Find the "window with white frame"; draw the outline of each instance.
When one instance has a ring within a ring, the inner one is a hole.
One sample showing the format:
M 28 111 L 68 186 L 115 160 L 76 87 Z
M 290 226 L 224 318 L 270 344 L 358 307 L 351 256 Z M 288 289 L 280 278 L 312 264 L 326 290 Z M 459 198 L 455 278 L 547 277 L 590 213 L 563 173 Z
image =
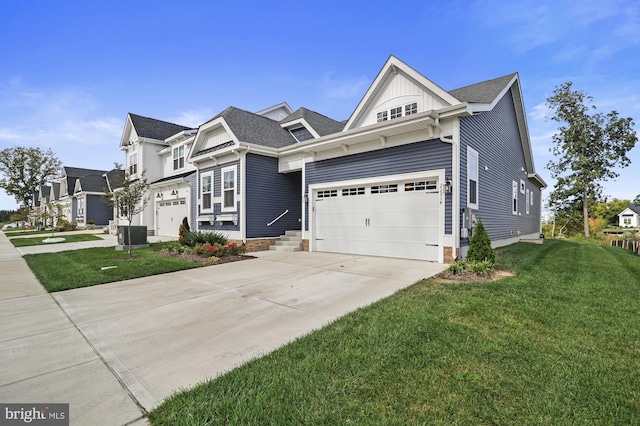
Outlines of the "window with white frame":
M 222 211 L 236 211 L 236 186 L 237 166 L 230 166 L 222 169 Z
M 201 211 L 213 211 L 213 206 L 212 202 L 213 194 L 213 172 L 209 172 L 201 175 Z
M 534 197 L 533 190 L 531 190 L 529 194 L 530 195 L 529 199 L 530 197 L 530 205 L 533 206 L 534 202 Z
M 530 190 L 528 189 L 526 189 L 525 202 L 526 210 L 526 214 L 529 214 L 530 212 L 530 204 L 528 201 L 530 197 Z
M 417 113 L 417 103 L 413 103 L 411 104 L 405 105 L 405 116 L 415 114 Z
M 631 217 L 628 215 L 623 215 L 623 225 L 626 226 L 631 226 Z
M 388 112 L 386 111 L 382 111 L 377 113 L 377 122 L 380 122 L 387 121 L 388 117 Z
M 512 181 L 512 214 L 517 216 L 518 212 L 518 182 L 514 181 Z
M 467 147 L 467 195 L 468 207 L 474 209 L 478 209 L 479 202 L 478 201 L 478 169 L 479 155 L 477 151 L 470 147 Z
M 84 200 L 83 198 L 79 198 L 77 204 L 77 216 L 83 216 L 84 214 Z
M 392 108 L 390 111 L 390 119 L 394 119 L 402 117 L 402 107 L 398 107 L 396 108 Z
M 183 145 L 173 149 L 173 170 L 176 170 L 184 168 L 185 162 L 185 146 Z
M 129 156 L 129 175 L 133 175 L 137 174 L 138 168 L 138 158 L 137 153 L 134 153 Z
M 524 180 L 520 180 L 520 192 L 523 194 L 525 194 L 525 190 L 526 186 Z

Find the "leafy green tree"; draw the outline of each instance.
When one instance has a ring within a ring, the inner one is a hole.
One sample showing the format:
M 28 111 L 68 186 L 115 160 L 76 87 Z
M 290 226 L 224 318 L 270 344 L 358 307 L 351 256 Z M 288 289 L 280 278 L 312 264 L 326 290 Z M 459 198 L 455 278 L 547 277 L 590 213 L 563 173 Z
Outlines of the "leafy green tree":
M 633 201 L 634 204 L 640 204 L 640 194 L 638 194 Z
M 620 200 L 615 198 L 608 202 L 600 203 L 596 205 L 593 213 L 594 217 L 604 219 L 608 225 L 618 225 L 618 216 L 626 207 L 630 202 L 629 200 Z
M 492 265 L 495 261 L 495 254 L 491 246 L 491 241 L 489 236 L 480 219 L 474 230 L 472 237 L 469 244 L 469 248 L 467 254 L 467 261 L 476 262 L 489 261 Z
M 39 148 L 16 147 L 14 148 L 7 148 L 0 151 L 0 172 L 3 176 L 0 180 L 0 188 L 4 189 L 7 194 L 15 197 L 16 201 L 20 206 L 31 207 L 32 200 L 34 192 L 51 179 L 58 176 L 62 163 L 56 157 L 51 150 L 44 151 Z
M 605 115 L 601 113 L 589 113 L 596 108 L 592 103 L 592 98 L 581 91 L 572 89 L 572 83 L 568 82 L 556 87 L 553 95 L 547 99 L 547 104 L 555 113 L 550 119 L 561 124 L 553 138 L 554 146 L 551 151 L 559 159 L 550 161 L 547 166 L 554 178 L 565 177 L 565 185 L 571 183 L 578 198 L 582 200 L 582 214 L 584 235 L 589 237 L 589 201 L 593 199 L 592 194 L 601 192 L 601 182 L 618 176 L 613 167 L 627 167 L 631 162 L 626 153 L 636 145 L 637 138 L 632 117 L 620 118 L 618 112 L 614 110 Z
M 0 222 L 8 222 L 13 214 L 18 213 L 14 210 L 0 210 Z

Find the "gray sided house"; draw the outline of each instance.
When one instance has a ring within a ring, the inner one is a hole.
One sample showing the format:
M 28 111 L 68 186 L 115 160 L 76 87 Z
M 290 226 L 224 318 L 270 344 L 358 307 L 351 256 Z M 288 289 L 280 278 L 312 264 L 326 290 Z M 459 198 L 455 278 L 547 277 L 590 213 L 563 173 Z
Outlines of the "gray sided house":
M 94 225 L 101 226 L 108 225 L 113 218 L 113 209 L 106 202 L 106 193 L 109 192 L 110 183 L 108 181 L 108 176 L 114 179 L 118 171 L 114 169 L 110 172 L 92 173 L 82 176 L 76 179 L 74 187 L 75 211 L 74 217 L 78 227 L 86 227 L 92 220 Z
M 191 196 L 186 201 L 193 229 L 219 231 L 253 249 L 264 248 L 287 231 L 299 231 L 305 250 L 407 258 L 440 262 L 447 262 L 464 255 L 478 221 L 483 221 L 495 247 L 539 237 L 542 201 L 541 190 L 547 186 L 535 170 L 519 79 L 516 73 L 449 91 L 445 90 L 391 55 L 348 120 L 340 122 L 304 108 L 293 111 L 285 103 L 254 113 L 231 107 L 200 126 L 188 142 L 187 162 L 197 169 L 196 174 L 180 176 L 191 184 Z M 166 173 L 158 179 L 158 185 L 170 176 Z M 166 200 L 167 194 L 159 191 L 156 197 Z
M 301 230 L 303 201 L 302 176 L 301 170 L 283 174 L 279 170 L 279 149 L 337 131 L 342 127 L 340 123 L 312 111 L 303 109 L 292 112 L 286 103 L 276 110 L 269 109 L 267 114 L 261 115 L 230 107 L 201 126 L 196 136 L 189 158 L 198 168 L 197 202 L 193 210 L 196 214 L 195 221 L 199 230 L 214 230 L 224 233 L 231 238 L 251 245 L 253 241 L 264 240 L 276 238 L 291 230 Z M 271 117 L 285 117 L 277 121 Z
M 541 191 L 546 185 L 535 171 L 518 75 L 514 74 L 450 91 L 444 90 L 393 56 L 388 60 L 341 131 L 280 149 L 280 172 L 302 171 L 306 204 L 303 209 L 304 237 L 311 250 L 410 258 L 446 262 L 464 254 L 479 219 L 485 224 L 495 247 L 527 239 L 538 239 L 540 230 Z

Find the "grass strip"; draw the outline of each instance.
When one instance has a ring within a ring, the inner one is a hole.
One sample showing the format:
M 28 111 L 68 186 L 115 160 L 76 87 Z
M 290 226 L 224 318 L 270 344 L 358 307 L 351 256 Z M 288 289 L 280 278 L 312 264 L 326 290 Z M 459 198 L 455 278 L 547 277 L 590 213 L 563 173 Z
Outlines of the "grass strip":
M 47 239 L 52 238 L 49 232 L 49 235 L 40 237 L 28 238 L 14 238 L 10 239 L 11 243 L 16 247 L 24 247 L 40 245 L 58 244 L 75 242 L 94 241 L 103 239 L 99 237 L 91 234 L 75 234 L 58 236 L 54 234 L 54 238 L 64 238 L 64 241 L 54 242 L 43 242 Z
M 424 280 L 384 300 L 346 316 L 325 327 L 219 377 L 169 397 L 148 416 L 153 425 L 284 424 L 334 425 L 339 424 L 640 424 L 640 257 L 623 250 L 584 242 L 548 240 L 542 245 L 520 243 L 497 250 L 498 267 L 516 272 L 517 276 L 494 282 L 445 283 L 436 279 Z
M 147 248 L 137 249 L 132 252 L 133 257 L 129 258 L 126 251 L 117 251 L 113 247 L 103 248 L 93 248 L 67 251 L 56 253 L 32 254 L 23 257 L 40 282 L 48 292 L 53 292 L 154 275 L 199 267 L 203 265 L 182 259 L 164 256 L 156 251 L 163 246 L 159 243 Z

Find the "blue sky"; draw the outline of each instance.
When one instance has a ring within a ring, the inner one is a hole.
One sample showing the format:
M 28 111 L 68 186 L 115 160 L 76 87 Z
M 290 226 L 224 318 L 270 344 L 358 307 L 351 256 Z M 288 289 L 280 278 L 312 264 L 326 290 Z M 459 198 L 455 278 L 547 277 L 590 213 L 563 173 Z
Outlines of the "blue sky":
M 347 119 L 391 53 L 442 87 L 449 90 L 518 71 L 520 76 L 537 171 L 550 185 L 554 183 L 545 167 L 550 158 L 551 136 L 557 126 L 546 119 L 545 101 L 557 85 L 569 81 L 592 96 L 599 111 L 606 113 L 613 109 L 640 122 L 640 2 L 619 0 L 533 1 L 385 1 L 352 2 L 338 1 L 309 2 L 119 1 L 57 1 L 3 0 L 0 7 L 0 147 L 33 146 L 52 149 L 66 166 L 106 169 L 125 159 L 118 146 L 128 112 L 195 127 L 230 105 L 254 112 L 285 101 L 294 109 L 303 106 L 336 119 Z M 604 195 L 633 199 L 639 192 L 640 145 L 631 151 L 632 166 L 620 171 L 621 177 L 605 184 Z M 16 208 L 15 201 L 0 191 L 0 209 Z

